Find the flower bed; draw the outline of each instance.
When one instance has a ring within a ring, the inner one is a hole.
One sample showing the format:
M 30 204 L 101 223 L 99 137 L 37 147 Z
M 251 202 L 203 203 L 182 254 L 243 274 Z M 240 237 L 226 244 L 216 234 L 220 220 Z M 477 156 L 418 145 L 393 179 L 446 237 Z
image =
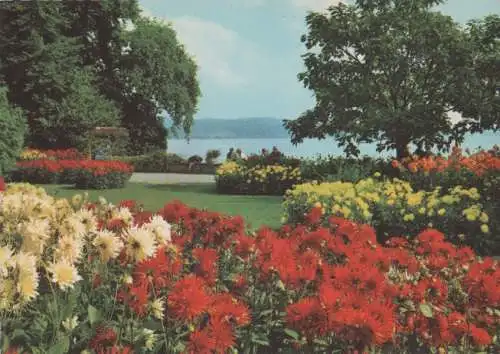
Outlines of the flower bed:
M 497 147 L 488 151 L 482 151 L 468 156 L 464 156 L 460 148 L 455 148 L 447 158 L 430 156 L 422 158 L 414 157 L 399 162 L 395 160 L 391 164 L 400 173 L 400 177 L 410 182 L 414 188 L 428 190 L 440 186 L 446 189 L 458 185 L 477 188 L 486 195 L 491 196 L 492 201 L 500 197 L 500 155 Z
M 0 215 L 4 226 L 0 238 L 0 312 L 2 320 L 2 339 L 6 349 L 19 352 L 70 353 L 93 350 L 97 353 L 125 353 L 150 351 L 156 353 L 226 353 L 232 348 L 240 352 L 394 352 L 497 352 L 500 314 L 500 269 L 492 258 L 477 259 L 470 247 L 458 248 L 444 240 L 444 235 L 434 230 L 424 230 L 411 242 L 395 237 L 386 245 L 378 245 L 373 228 L 333 217 L 325 228 L 312 225 L 286 226 L 277 232 L 262 227 L 256 234 L 245 235 L 243 219 L 189 208 L 178 202 L 169 203 L 155 215 L 145 212 L 132 201 L 125 201 L 115 208 L 102 199 L 94 205 L 77 196 L 70 201 L 48 197 L 41 188 L 12 184 L 1 198 Z
M 236 194 L 249 194 L 256 195 L 260 194 L 271 195 L 282 195 L 294 185 L 298 183 L 301 179 L 300 169 L 296 167 L 277 165 L 266 165 L 268 166 L 257 165 L 249 168 L 240 162 L 232 161 L 226 161 L 216 170 L 216 188 L 219 193 Z
M 39 159 L 40 160 L 22 161 L 18 162 L 16 168 L 11 175 L 11 180 L 40 184 L 74 184 L 77 188 L 92 189 L 121 188 L 130 178 L 133 170 L 131 166 L 125 163 L 118 161 L 73 160 L 61 160 Z
M 284 221 L 288 223 L 303 223 L 311 211 L 322 222 L 327 223 L 330 216 L 340 216 L 360 222 L 365 222 L 374 226 L 380 241 L 384 241 L 391 235 L 414 235 L 425 227 L 436 227 L 446 234 L 450 241 L 457 244 L 466 244 L 482 252 L 498 251 L 500 246 L 498 230 L 491 228 L 492 222 L 489 216 L 491 208 L 481 204 L 480 196 L 476 188 L 466 189 L 459 186 L 443 192 L 439 186 L 432 191 L 414 191 L 408 182 L 395 179 L 391 181 L 369 178 L 355 183 L 339 182 L 315 184 L 309 183 L 298 185 L 288 192 L 284 204 L 285 212 Z

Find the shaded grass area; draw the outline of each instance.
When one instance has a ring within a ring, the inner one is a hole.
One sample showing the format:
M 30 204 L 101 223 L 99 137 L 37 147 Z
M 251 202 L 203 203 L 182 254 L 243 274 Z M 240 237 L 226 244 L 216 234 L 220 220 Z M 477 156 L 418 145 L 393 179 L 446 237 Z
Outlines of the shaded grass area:
M 156 211 L 170 201 L 179 200 L 191 207 L 210 210 L 232 215 L 242 215 L 252 229 L 265 225 L 273 227 L 280 227 L 282 197 L 266 196 L 244 196 L 222 195 L 217 194 L 213 184 L 168 185 L 135 183 L 129 183 L 125 188 L 108 190 L 88 191 L 91 200 L 96 200 L 101 195 L 113 204 L 125 199 L 133 199 L 143 204 L 146 210 Z M 67 198 L 79 193 L 86 191 L 77 189 L 70 186 L 60 185 L 42 185 L 50 195 Z

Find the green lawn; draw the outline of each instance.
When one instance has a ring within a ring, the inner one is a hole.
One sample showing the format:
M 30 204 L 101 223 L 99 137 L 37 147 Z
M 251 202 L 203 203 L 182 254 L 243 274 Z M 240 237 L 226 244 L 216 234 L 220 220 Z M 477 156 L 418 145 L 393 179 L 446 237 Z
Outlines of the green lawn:
M 242 196 L 220 195 L 215 192 L 213 184 L 179 185 L 169 185 L 149 184 L 129 183 L 125 188 L 121 189 L 94 191 L 88 191 L 91 199 L 96 200 L 98 196 L 102 196 L 112 203 L 116 203 L 124 199 L 133 199 L 142 203 L 147 210 L 156 211 L 168 202 L 177 199 L 192 207 L 202 208 L 227 214 L 243 216 L 253 229 L 263 225 L 278 227 L 280 223 L 282 197 L 264 196 Z M 86 192 L 69 186 L 53 185 L 43 185 L 48 193 L 60 197 L 70 197 L 75 194 Z

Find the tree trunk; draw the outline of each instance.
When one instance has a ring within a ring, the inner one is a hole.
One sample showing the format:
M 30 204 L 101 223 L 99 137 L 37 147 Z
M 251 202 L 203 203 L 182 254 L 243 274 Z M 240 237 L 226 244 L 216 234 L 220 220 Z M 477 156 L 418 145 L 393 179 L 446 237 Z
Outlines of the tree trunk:
M 406 141 L 397 141 L 396 144 L 396 155 L 398 161 L 410 156 L 408 145 L 410 144 Z

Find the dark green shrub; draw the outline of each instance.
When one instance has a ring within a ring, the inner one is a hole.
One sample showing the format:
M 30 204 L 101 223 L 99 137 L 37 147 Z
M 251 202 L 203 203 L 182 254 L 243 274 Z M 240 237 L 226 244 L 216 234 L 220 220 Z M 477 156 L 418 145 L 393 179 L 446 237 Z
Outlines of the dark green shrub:
M 147 155 L 129 156 L 118 156 L 112 157 L 112 159 L 124 162 L 131 164 L 134 168 L 134 172 L 157 173 L 165 173 L 169 171 L 167 167 L 171 164 L 183 164 L 187 161 L 178 155 L 161 151 Z
M 0 87 L 0 177 L 3 173 L 12 169 L 23 147 L 27 127 L 26 120 L 21 110 L 11 107 L 7 98 L 7 91 L 4 87 Z

